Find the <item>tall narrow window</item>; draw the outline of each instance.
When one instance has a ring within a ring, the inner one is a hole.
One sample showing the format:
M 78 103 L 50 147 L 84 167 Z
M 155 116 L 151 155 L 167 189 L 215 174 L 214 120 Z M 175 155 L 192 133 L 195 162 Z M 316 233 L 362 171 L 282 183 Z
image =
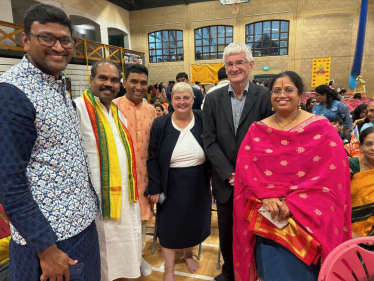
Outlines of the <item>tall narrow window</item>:
M 183 36 L 183 31 L 177 30 L 164 30 L 160 31 L 153 32 L 148 34 L 149 48 L 149 59 L 150 63 L 162 62 L 183 61 L 184 59 Z
M 229 44 L 233 42 L 233 26 L 210 26 L 196 29 L 195 30 L 195 60 L 201 60 L 222 59 L 223 55 L 224 48 Z
M 289 21 L 284 21 L 275 20 L 269 21 L 258 22 L 246 25 L 246 43 L 251 49 L 254 57 L 269 56 L 288 55 L 289 31 Z

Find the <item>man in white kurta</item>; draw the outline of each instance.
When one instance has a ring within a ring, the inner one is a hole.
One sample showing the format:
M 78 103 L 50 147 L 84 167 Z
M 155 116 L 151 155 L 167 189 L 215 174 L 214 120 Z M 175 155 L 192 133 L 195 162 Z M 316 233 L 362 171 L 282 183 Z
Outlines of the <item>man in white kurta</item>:
M 121 214 L 121 218 L 116 220 L 108 219 L 104 220 L 101 214 L 96 218 L 96 222 L 99 238 L 101 261 L 101 281 L 111 281 L 120 278 L 136 278 L 140 276 L 140 267 L 142 255 L 141 221 L 140 210 L 138 202 L 129 204 L 127 157 L 125 149 L 123 144 L 111 110 L 111 100 L 115 97 L 119 90 L 120 75 L 116 66 L 109 62 L 100 62 L 92 67 L 91 72 L 90 89 L 94 96 L 96 102 L 101 108 L 110 125 L 111 131 L 105 134 L 112 133 L 114 137 L 120 166 L 122 183 Z M 75 100 L 76 106 L 80 121 L 80 126 L 86 149 L 88 154 L 93 184 L 100 200 L 102 199 L 101 194 L 101 177 L 98 147 L 96 141 L 95 135 L 84 98 L 80 97 Z M 118 117 L 126 127 L 127 125 L 127 119 L 118 111 Z

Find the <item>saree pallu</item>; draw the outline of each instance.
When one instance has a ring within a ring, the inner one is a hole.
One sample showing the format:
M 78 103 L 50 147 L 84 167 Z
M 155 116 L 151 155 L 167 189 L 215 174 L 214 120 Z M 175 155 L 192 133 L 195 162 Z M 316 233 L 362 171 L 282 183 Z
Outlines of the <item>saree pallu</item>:
M 249 230 L 253 233 L 259 236 L 270 239 L 282 245 L 286 248 L 306 264 L 309 266 L 312 264 L 317 264 L 320 256 L 320 244 L 308 233 L 295 222 L 292 218 L 288 218 L 288 225 L 281 229 L 280 229 L 258 212 L 262 205 L 261 201 L 251 196 L 244 212 L 243 218 L 249 222 Z
M 362 236 L 374 236 L 374 169 L 366 171 L 353 174 L 353 176 L 351 183 L 352 212 L 352 231 Z
M 284 198 L 294 221 L 321 244 L 321 255 L 323 261 L 331 250 L 344 241 L 351 239 L 351 212 L 350 179 L 348 159 L 341 139 L 327 119 L 321 116 L 313 116 L 287 131 L 283 131 L 268 127 L 262 123 L 257 122 L 252 125 L 242 143 L 237 159 L 235 176 L 234 199 L 234 222 L 233 231 L 234 267 L 236 281 L 253 280 L 257 277 L 254 258 L 254 250 L 257 236 L 249 229 L 249 224 L 243 217 L 248 200 L 252 196 L 261 200 L 265 198 Z

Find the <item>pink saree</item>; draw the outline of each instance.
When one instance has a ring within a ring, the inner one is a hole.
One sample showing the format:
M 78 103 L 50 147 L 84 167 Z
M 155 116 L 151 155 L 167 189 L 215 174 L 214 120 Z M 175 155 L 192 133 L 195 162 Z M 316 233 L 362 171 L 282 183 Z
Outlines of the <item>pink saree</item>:
M 243 141 L 237 158 L 234 193 L 234 207 L 233 246 L 235 281 L 256 281 L 257 275 L 254 254 L 256 236 L 249 229 L 249 224 L 243 217 L 248 199 L 253 196 L 259 199 L 284 197 L 291 212 L 291 218 L 321 244 L 322 262 L 333 248 L 351 238 L 351 209 L 349 163 L 340 137 L 327 119 L 321 116 L 313 116 L 288 131 L 277 130 L 257 122 L 252 125 Z

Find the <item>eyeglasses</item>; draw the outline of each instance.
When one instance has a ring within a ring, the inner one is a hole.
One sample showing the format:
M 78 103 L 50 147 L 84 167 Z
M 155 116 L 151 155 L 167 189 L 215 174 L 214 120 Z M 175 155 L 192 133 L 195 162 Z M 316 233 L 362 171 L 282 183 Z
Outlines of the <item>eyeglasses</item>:
M 40 45 L 47 47 L 54 47 L 57 41 L 58 40 L 63 48 L 68 49 L 69 49 L 73 48 L 75 44 L 75 40 L 70 37 L 61 37 L 61 38 L 50 35 L 39 35 L 31 33 L 28 33 L 28 34 L 38 38 Z
M 250 62 L 247 61 L 238 61 L 234 63 L 229 62 L 231 63 L 226 63 L 226 67 L 229 69 L 233 68 L 235 64 L 236 67 L 243 67 L 244 65 L 245 64 Z
M 365 147 L 370 148 L 374 146 L 374 142 L 370 141 L 368 141 L 364 143 L 364 145 Z
M 270 92 L 271 94 L 280 95 L 283 91 L 286 95 L 290 95 L 293 94 L 296 90 L 296 89 L 289 87 L 289 88 L 284 89 L 278 88 L 274 89 Z

